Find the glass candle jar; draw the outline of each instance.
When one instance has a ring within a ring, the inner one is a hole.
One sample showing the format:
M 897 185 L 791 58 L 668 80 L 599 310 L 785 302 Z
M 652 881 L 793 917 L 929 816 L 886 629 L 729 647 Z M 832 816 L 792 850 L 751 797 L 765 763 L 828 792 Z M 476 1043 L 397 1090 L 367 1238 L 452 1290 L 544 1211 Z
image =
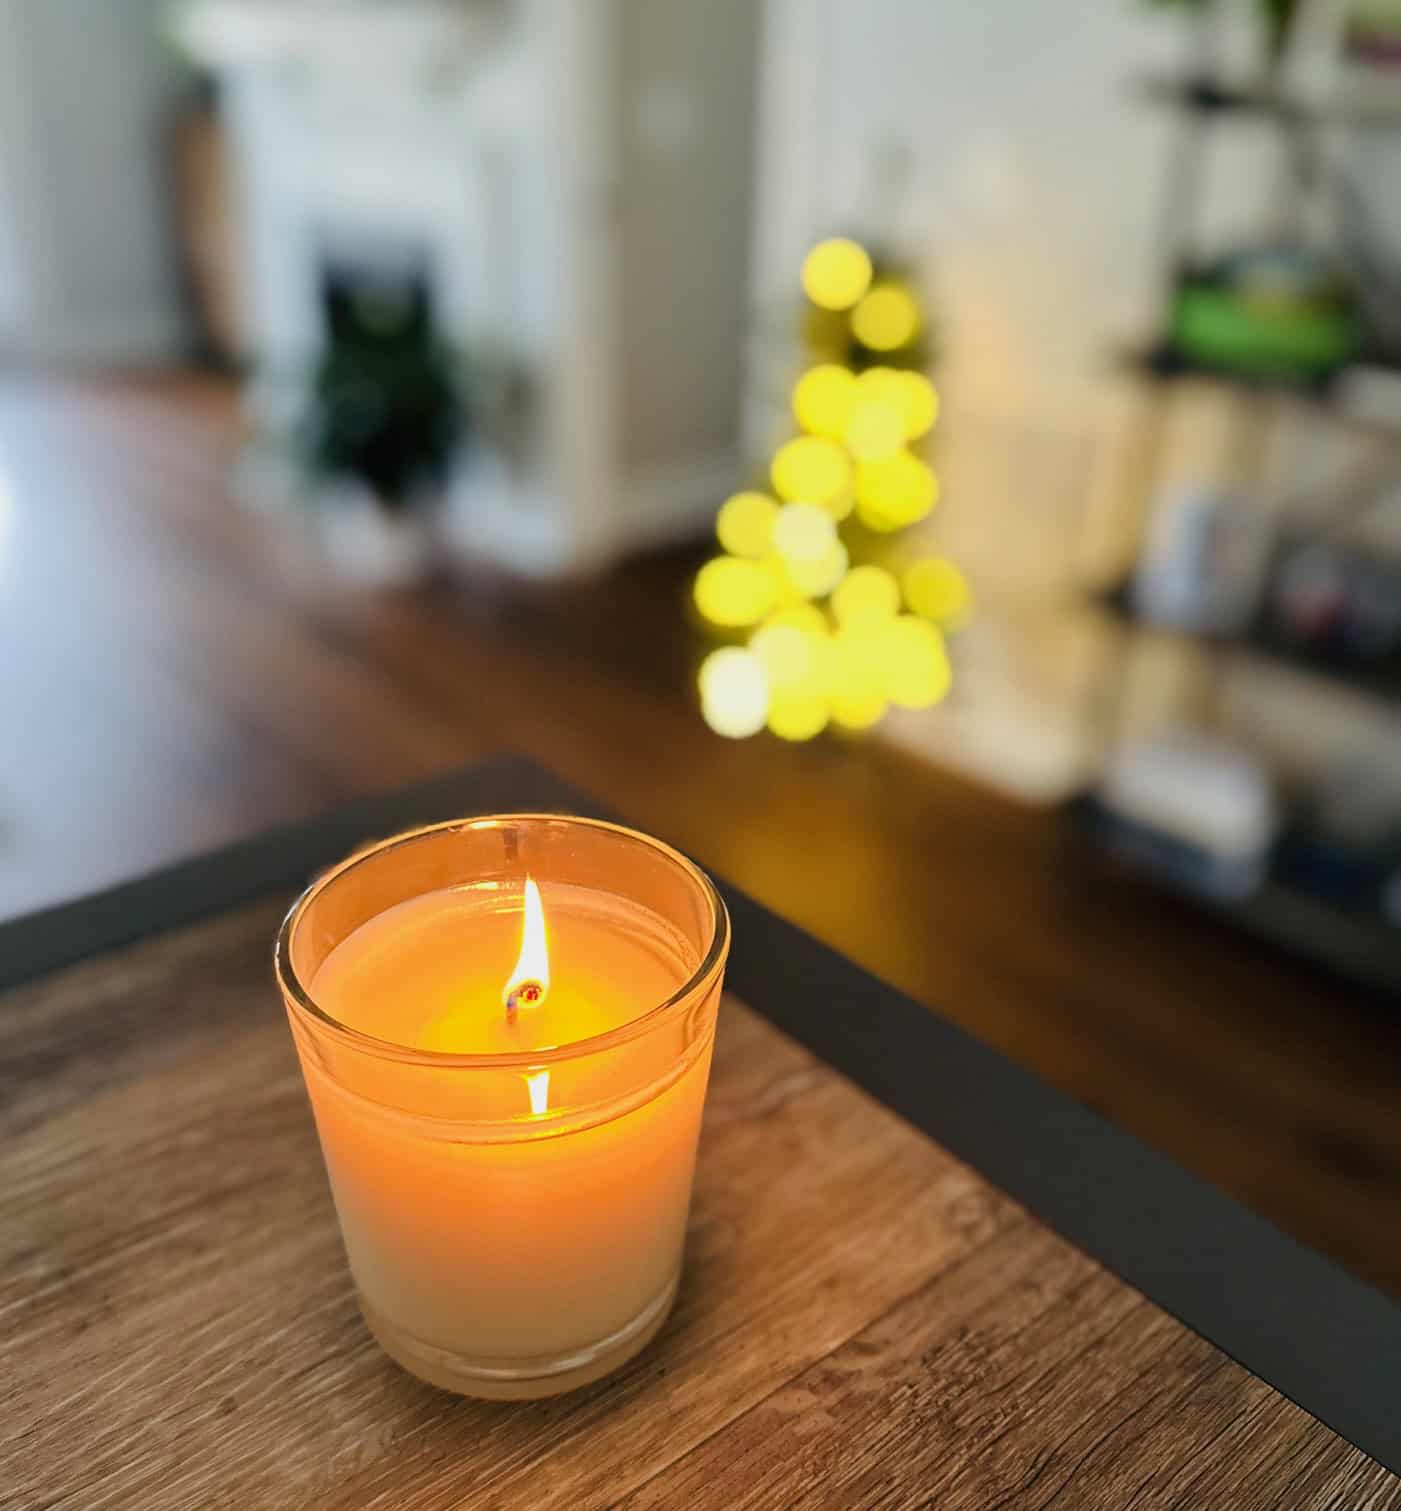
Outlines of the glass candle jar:
M 388 1353 L 413 1373 L 443 1388 L 493 1399 L 551 1395 L 598 1378 L 637 1353 L 660 1329 L 676 1296 L 697 1141 L 729 936 L 727 913 L 713 884 L 692 862 L 653 838 L 606 822 L 547 815 L 507 815 L 434 825 L 368 847 L 320 878 L 292 908 L 277 939 L 276 968 L 312 1105 L 358 1296 L 369 1327 Z

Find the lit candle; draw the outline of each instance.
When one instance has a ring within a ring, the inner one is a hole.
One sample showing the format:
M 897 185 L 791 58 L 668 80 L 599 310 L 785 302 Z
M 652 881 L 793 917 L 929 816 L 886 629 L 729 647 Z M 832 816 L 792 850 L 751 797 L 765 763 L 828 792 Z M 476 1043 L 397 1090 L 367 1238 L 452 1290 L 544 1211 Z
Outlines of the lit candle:
M 667 846 L 613 825 L 547 816 L 514 816 L 432 827 L 374 847 L 322 878 L 293 908 L 278 940 L 278 967 L 362 1307 L 371 1329 L 391 1356 L 430 1382 L 468 1394 L 515 1398 L 551 1394 L 596 1379 L 639 1351 L 660 1328 L 674 1299 L 728 933 L 723 905 L 704 874 Z

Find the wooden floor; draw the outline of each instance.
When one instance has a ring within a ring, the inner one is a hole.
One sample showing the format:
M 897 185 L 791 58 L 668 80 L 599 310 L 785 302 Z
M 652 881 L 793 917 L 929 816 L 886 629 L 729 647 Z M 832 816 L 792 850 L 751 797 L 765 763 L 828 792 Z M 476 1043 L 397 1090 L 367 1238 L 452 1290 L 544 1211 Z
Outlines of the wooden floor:
M 1217 1181 L 1281 1224 L 1401 1296 L 1401 1026 L 1330 980 L 1244 939 L 1189 907 L 1092 864 L 1054 816 L 1024 809 L 867 742 L 788 747 L 767 739 L 733 744 L 708 735 L 688 701 L 692 653 L 682 613 L 686 562 L 656 559 L 591 583 L 526 592 L 486 579 L 412 592 L 358 595 L 289 569 L 270 530 L 230 503 L 226 480 L 237 428 L 231 390 L 207 379 L 96 386 L 11 378 L 0 389 L 0 916 L 73 895 L 362 792 L 408 782 L 504 749 L 532 754 L 881 974 Z

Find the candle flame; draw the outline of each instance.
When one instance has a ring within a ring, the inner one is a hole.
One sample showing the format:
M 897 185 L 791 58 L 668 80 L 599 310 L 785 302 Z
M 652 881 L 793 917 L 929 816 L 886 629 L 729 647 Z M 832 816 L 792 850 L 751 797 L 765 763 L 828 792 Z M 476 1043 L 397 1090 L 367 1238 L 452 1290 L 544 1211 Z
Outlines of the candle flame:
M 549 966 L 544 915 L 539 889 L 533 879 L 527 877 L 524 886 L 524 906 L 520 954 L 503 993 L 508 1018 L 513 1019 L 519 1006 L 534 1007 L 542 1003 L 549 989 Z
M 546 1069 L 527 1075 L 525 1079 L 529 1096 L 531 1113 L 536 1116 L 544 1114 L 548 1109 L 550 1071 Z

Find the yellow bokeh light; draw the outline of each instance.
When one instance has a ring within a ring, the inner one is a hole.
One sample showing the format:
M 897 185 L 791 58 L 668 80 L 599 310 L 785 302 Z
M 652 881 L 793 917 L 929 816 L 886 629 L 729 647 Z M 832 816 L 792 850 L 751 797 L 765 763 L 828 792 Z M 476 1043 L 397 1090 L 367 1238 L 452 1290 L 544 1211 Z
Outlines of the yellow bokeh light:
M 800 427 L 810 434 L 840 441 L 844 436 L 857 395 L 857 378 L 848 369 L 837 364 L 823 364 L 806 371 L 795 385 L 792 398 L 793 413 Z
M 825 596 L 835 588 L 847 571 L 849 560 L 847 549 L 840 541 L 835 541 L 827 553 L 817 560 L 794 561 L 784 558 L 784 564 L 789 582 L 803 598 L 815 598 Z
M 832 593 L 832 608 L 841 629 L 891 620 L 898 613 L 900 605 L 899 583 L 891 573 L 878 566 L 866 564 L 852 568 Z
M 853 511 L 855 504 L 855 490 L 849 485 L 838 493 L 828 499 L 821 501 L 821 505 L 835 521 L 839 522 L 847 518 Z
M 776 492 L 785 500 L 807 502 L 826 506 L 846 493 L 851 481 L 850 464 L 843 449 L 829 438 L 803 435 L 782 445 L 773 458 L 771 476 Z
M 819 607 L 806 601 L 779 608 L 766 619 L 765 627 L 789 626 L 819 640 L 826 636 L 828 628 L 827 618 Z
M 839 311 L 851 308 L 866 294 L 872 279 L 872 266 L 870 256 L 859 244 L 844 238 L 832 238 L 819 243 L 810 250 L 803 262 L 801 276 L 803 288 L 813 303 L 826 310 Z
M 886 713 L 887 701 L 881 661 L 882 651 L 881 637 L 862 629 L 854 631 L 844 629 L 830 640 L 827 661 L 829 713 L 831 721 L 848 730 L 864 730 L 875 724 Z
M 862 345 L 873 351 L 894 351 L 909 344 L 917 335 L 921 323 L 919 305 L 910 290 L 899 283 L 881 283 L 871 288 L 857 304 L 851 315 L 852 331 Z
M 928 708 L 939 702 L 949 691 L 952 675 L 942 636 L 937 628 L 926 620 L 907 614 L 900 616 L 881 629 L 879 662 L 886 697 L 899 706 L 914 709 Z
M 715 651 L 706 657 L 699 670 L 698 680 L 702 714 L 708 726 L 718 734 L 731 738 L 745 738 L 757 733 L 764 727 L 769 711 L 769 691 L 765 672 L 757 657 L 749 651 L 736 647 L 725 647 Z
M 770 624 L 755 632 L 750 641 L 750 648 L 763 666 L 770 686 L 775 693 L 803 688 L 815 690 L 820 686 L 822 647 L 821 639 L 790 624 Z
M 829 700 L 829 715 L 832 722 L 847 730 L 864 731 L 877 724 L 887 711 L 887 703 L 877 688 L 833 695 Z
M 764 563 L 728 556 L 713 559 L 702 567 L 696 577 L 693 590 L 695 604 L 703 617 L 717 626 L 735 628 L 757 624 L 769 614 L 778 601 L 778 588 L 773 574 Z
M 937 502 L 938 492 L 937 480 L 928 465 L 906 451 L 893 456 L 859 464 L 856 478 L 857 515 L 863 524 L 877 531 L 893 531 L 915 523 L 929 514 Z
M 853 457 L 860 461 L 877 460 L 894 454 L 902 448 L 907 435 L 902 407 L 882 399 L 870 400 L 862 398 L 856 403 L 849 418 L 844 439 Z
M 973 592 L 965 576 L 952 562 L 942 558 L 930 558 L 914 562 L 903 574 L 904 603 L 916 614 L 945 626 L 954 627 L 966 622 L 973 609 Z
M 896 409 L 901 416 L 904 440 L 918 439 L 930 430 L 938 417 L 939 405 L 938 395 L 929 379 L 920 372 L 877 366 L 864 371 L 856 381 L 856 404 L 881 403 Z
M 931 381 L 921 372 L 903 371 L 897 374 L 900 386 L 901 404 L 907 439 L 914 440 L 928 433 L 937 421 L 940 407 L 939 396 Z
M 830 514 L 816 504 L 799 502 L 785 505 L 779 512 L 773 528 L 772 541 L 774 549 L 789 563 L 805 563 L 821 561 L 829 555 L 837 537 L 836 526 Z
M 775 551 L 764 557 L 761 563 L 773 586 L 774 596 L 774 608 L 764 621 L 768 623 L 775 613 L 783 613 L 794 608 L 806 606 L 807 594 L 793 581 L 787 561 Z
M 902 410 L 905 400 L 904 371 L 889 366 L 878 365 L 869 368 L 862 372 L 856 380 L 858 399 L 863 402 L 884 402 Z
M 772 531 L 779 507 L 777 502 L 762 492 L 743 491 L 733 495 L 722 505 L 717 517 L 716 532 L 719 540 L 726 550 L 737 556 L 761 557 L 771 549 Z
M 800 690 L 774 694 L 766 721 L 770 731 L 781 738 L 792 741 L 804 741 L 816 737 L 826 727 L 829 715 L 827 698 L 820 692 Z

